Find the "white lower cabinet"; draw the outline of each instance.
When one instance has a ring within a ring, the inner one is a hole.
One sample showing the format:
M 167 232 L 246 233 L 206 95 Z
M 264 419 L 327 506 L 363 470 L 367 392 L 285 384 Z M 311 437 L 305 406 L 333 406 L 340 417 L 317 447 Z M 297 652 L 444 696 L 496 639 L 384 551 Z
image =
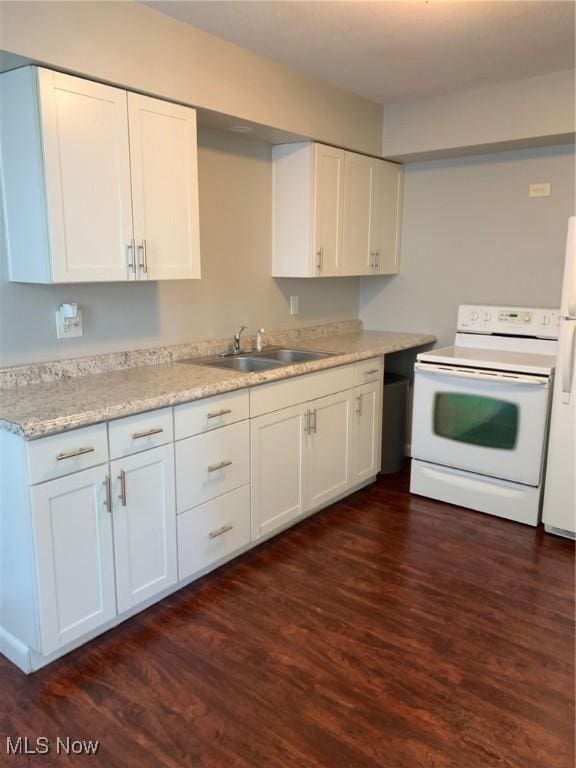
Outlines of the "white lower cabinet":
M 112 536 L 112 517 L 106 506 L 108 473 L 106 465 L 86 470 L 32 487 L 30 491 L 34 534 L 41 645 L 41 654 L 48 655 L 112 619 L 116 614 L 116 604 Z
M 375 476 L 380 469 L 381 463 L 381 406 L 382 386 L 381 382 L 374 382 L 354 388 L 354 409 L 352 435 L 352 482 L 356 484 Z
M 327 503 L 345 492 L 350 484 L 351 472 L 352 392 L 348 390 L 309 403 L 310 412 L 307 436 L 308 508 L 312 509 Z
M 0 431 L 2 503 L 0 507 L 0 560 L 11 565 L 0 587 L 0 649 L 26 671 L 33 671 L 175 588 L 180 582 L 204 573 L 263 538 L 273 534 L 374 478 L 380 465 L 382 361 L 381 357 L 268 384 L 244 392 L 212 397 L 207 402 L 162 409 L 27 442 L 17 436 Z M 12 551 L 19 552 L 18 560 L 9 557 Z
M 251 445 L 252 539 L 256 540 L 286 526 L 291 521 L 307 511 L 323 506 L 344 493 L 352 485 L 353 407 L 352 389 L 341 392 L 302 404 L 270 413 L 251 420 Z
M 172 443 L 113 461 L 111 465 L 114 541 L 116 573 L 116 589 L 119 613 L 125 612 L 166 589 L 177 582 L 177 560 L 174 451 Z
M 205 569 L 250 543 L 250 485 L 244 486 L 178 515 L 178 547 L 179 579 L 183 580 Z
M 214 497 L 228 492 L 249 482 L 249 463 L 250 459 L 249 440 L 249 424 L 247 420 L 176 442 L 177 509 L 181 512 L 205 502 Z
M 303 405 L 297 405 L 257 417 L 251 420 L 251 451 L 252 539 L 256 540 L 285 525 L 305 511 L 306 505 L 305 480 L 306 448 L 306 432 L 308 421 L 308 409 Z
M 353 388 L 349 385 L 342 391 L 251 418 L 251 495 L 252 541 L 257 540 L 285 527 L 293 520 L 305 513 L 326 505 L 356 486 L 375 477 L 380 467 L 381 405 L 383 365 L 381 357 L 355 364 L 350 382 L 368 380 L 367 384 Z M 278 397 L 273 387 L 253 398 L 256 408 L 273 407 L 275 403 L 285 402 L 288 381 L 277 384 Z M 301 378 L 299 392 L 305 392 L 305 377 Z M 334 380 L 335 385 L 347 383 L 344 378 Z

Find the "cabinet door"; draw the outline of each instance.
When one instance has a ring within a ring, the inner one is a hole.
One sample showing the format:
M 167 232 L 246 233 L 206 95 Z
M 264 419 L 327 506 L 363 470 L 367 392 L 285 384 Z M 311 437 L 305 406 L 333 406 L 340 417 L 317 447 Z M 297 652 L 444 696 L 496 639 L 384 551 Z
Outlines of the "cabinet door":
M 128 279 L 133 256 L 130 248 L 132 240 L 132 216 L 126 92 L 109 86 L 39 68 L 38 72 L 45 172 L 46 198 L 51 246 L 52 278 L 53 282 L 116 281 Z
M 305 417 L 306 409 L 302 404 L 261 416 L 251 420 L 251 508 L 252 540 L 255 540 L 285 525 L 305 511 Z
M 339 275 L 342 271 L 341 247 L 343 192 L 344 162 L 344 151 L 316 143 L 315 147 L 314 176 L 314 242 L 315 274 L 322 276 Z
M 161 280 L 200 278 L 196 113 L 193 109 L 129 92 L 128 100 L 133 205 L 139 279 Z
M 308 508 L 315 508 L 328 502 L 346 491 L 351 482 L 351 449 L 352 411 L 353 393 L 349 390 L 307 403 L 310 410 L 310 425 L 307 440 L 308 457 L 307 462 L 308 492 Z
M 126 611 L 175 583 L 177 579 L 176 522 L 173 445 L 169 444 L 111 462 L 111 471 L 114 502 L 114 537 L 118 609 L 119 613 Z
M 107 467 L 101 466 L 34 486 L 30 490 L 32 505 L 36 554 L 42 653 L 47 655 L 112 619 L 116 613 L 111 515 L 106 507 Z
M 399 269 L 399 242 L 400 224 L 402 167 L 386 161 L 373 160 L 372 175 L 371 218 L 371 240 L 370 251 L 373 255 L 375 267 L 374 271 L 379 274 L 397 273 Z
M 381 396 L 382 390 L 380 382 L 375 382 L 354 388 L 354 412 L 352 436 L 353 456 L 352 482 L 354 485 L 375 476 L 380 469 L 381 457 Z
M 342 229 L 342 253 L 343 273 L 347 275 L 358 275 L 367 274 L 373 271 L 374 258 L 371 251 L 371 222 L 370 218 L 372 191 L 372 180 L 373 162 L 371 158 L 346 151 L 345 156 L 344 181 L 344 195 Z

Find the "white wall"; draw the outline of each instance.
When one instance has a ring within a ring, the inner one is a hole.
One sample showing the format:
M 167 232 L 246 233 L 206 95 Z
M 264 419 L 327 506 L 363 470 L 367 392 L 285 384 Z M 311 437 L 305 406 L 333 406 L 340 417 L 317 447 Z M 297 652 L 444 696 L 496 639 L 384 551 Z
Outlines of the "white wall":
M 430 332 L 438 335 L 440 345 L 453 344 L 457 307 L 461 303 L 555 306 L 559 305 L 567 219 L 574 211 L 574 150 L 571 145 L 514 151 L 474 157 L 413 163 L 405 166 L 404 202 L 400 274 L 394 277 L 361 279 L 360 316 L 367 328 Z M 551 182 L 551 197 L 528 199 L 529 182 Z
M 358 317 L 358 280 L 354 278 L 313 280 L 274 280 L 271 275 L 271 149 L 269 145 L 232 134 L 209 130 L 199 133 L 199 183 L 202 263 L 202 280 L 147 283 L 49 286 L 9 283 L 0 275 L 0 365 L 178 343 L 186 341 L 231 336 L 241 324 L 246 324 L 253 334 L 260 325 L 272 329 L 314 324 Z M 85 318 L 85 337 L 78 339 L 56 340 L 54 312 L 61 301 L 76 301 L 83 307 Z M 289 297 L 292 293 L 300 296 L 300 315 L 294 319 L 289 316 Z M 5 256 L 1 253 L 0 272 L 5 275 Z
M 470 154 L 474 151 L 497 151 L 504 148 L 512 149 L 524 145 L 563 143 L 570 141 L 575 132 L 575 74 L 573 69 L 499 84 L 469 89 L 465 91 L 385 106 L 383 124 L 383 155 L 406 160 L 430 159 L 434 154 L 438 156 Z

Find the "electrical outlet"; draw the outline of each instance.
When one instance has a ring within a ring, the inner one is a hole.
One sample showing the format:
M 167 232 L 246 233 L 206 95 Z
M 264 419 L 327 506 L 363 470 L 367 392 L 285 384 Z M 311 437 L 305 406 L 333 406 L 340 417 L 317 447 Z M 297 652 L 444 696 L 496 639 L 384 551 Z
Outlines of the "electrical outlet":
M 534 183 L 529 185 L 529 198 L 545 197 L 549 197 L 551 192 L 551 184 L 547 182 L 543 182 L 539 183 Z
M 56 318 L 56 324 L 57 338 L 59 339 L 79 337 L 83 336 L 83 330 L 82 311 L 77 304 L 64 304 L 55 312 Z
M 299 296 L 290 296 L 290 316 L 294 316 L 299 314 Z

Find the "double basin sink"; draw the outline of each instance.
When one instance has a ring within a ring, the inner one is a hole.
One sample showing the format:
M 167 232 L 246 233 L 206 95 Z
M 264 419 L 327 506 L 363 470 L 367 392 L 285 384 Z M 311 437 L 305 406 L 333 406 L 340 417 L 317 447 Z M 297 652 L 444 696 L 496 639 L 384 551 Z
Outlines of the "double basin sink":
M 216 357 L 188 359 L 179 362 L 228 369 L 243 372 L 256 372 L 294 364 L 313 361 L 335 355 L 331 353 L 287 348 L 271 348 L 260 351 L 220 355 Z

